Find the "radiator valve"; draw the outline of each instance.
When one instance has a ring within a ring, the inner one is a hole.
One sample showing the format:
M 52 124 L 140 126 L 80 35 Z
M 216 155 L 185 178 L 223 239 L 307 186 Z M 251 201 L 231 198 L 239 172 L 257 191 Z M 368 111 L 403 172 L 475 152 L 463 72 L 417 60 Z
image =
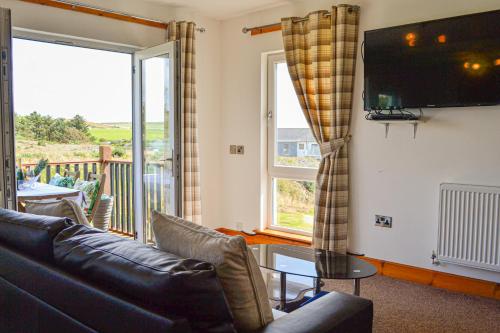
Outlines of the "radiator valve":
M 431 260 L 432 258 L 432 264 L 437 266 L 438 265 L 440 264 L 438 260 L 437 261 L 437 256 L 435 252 L 436 251 L 432 251 Z

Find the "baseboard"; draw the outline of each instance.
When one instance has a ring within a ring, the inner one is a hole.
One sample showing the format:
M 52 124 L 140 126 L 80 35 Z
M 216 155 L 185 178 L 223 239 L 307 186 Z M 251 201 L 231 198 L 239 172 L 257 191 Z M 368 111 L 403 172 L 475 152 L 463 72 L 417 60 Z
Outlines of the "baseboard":
M 494 282 L 471 278 L 432 270 L 406 265 L 383 260 L 365 257 L 359 258 L 374 264 L 377 268 L 379 274 L 393 278 L 431 286 L 472 295 L 494 298 L 500 300 L 500 284 Z
M 377 268 L 378 274 L 393 278 L 431 286 L 472 295 L 492 298 L 500 300 L 500 283 L 471 278 L 432 270 L 363 256 L 358 258 L 360 258 L 369 262 Z M 254 230 L 259 235 L 267 236 L 266 241 L 272 240 L 272 243 L 277 243 L 310 246 L 311 242 L 306 236 L 302 236 L 271 230 Z M 222 228 L 216 229 L 227 234 L 241 234 L 233 230 Z M 249 240 L 257 236 L 248 236 L 242 235 Z

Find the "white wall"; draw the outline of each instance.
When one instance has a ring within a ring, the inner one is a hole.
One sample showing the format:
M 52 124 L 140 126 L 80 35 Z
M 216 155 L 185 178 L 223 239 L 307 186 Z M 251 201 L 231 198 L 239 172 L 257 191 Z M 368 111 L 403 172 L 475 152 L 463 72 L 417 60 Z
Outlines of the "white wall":
M 213 227 L 218 226 L 221 218 L 220 201 L 220 187 L 221 171 L 220 152 L 219 148 L 221 144 L 220 127 L 221 110 L 220 103 L 221 55 L 220 46 L 220 23 L 193 12 L 183 10 L 155 4 L 130 0 L 86 0 L 88 4 L 164 21 L 168 21 L 174 18 L 179 21 L 184 20 L 193 20 L 199 26 L 208 29 L 204 34 L 197 34 L 197 68 L 199 128 L 202 197 L 203 201 L 202 205 L 204 224 Z M 143 47 L 153 46 L 164 42 L 166 34 L 164 30 L 125 22 L 74 12 L 12 0 L 0 0 L 0 6 L 12 9 L 12 21 L 14 26 L 23 28 L 88 38 Z
M 351 166 L 352 196 L 350 232 L 350 250 L 364 252 L 367 256 L 411 265 L 450 272 L 500 282 L 500 274 L 448 265 L 432 266 L 430 256 L 437 242 L 438 189 L 441 182 L 453 182 L 473 184 L 500 185 L 500 107 L 453 108 L 425 111 L 430 120 L 419 128 L 416 140 L 412 139 L 412 128 L 408 126 L 391 126 L 388 140 L 384 138 L 384 126 L 365 121 L 361 96 L 363 80 L 363 65 L 359 54 L 358 60 L 353 109 L 351 152 Z M 222 123 L 223 211 L 223 226 L 234 228 L 239 221 L 249 230 L 259 226 L 265 206 L 261 193 L 261 166 L 265 164 L 265 124 L 261 106 L 261 53 L 282 49 L 281 33 L 277 32 L 253 37 L 241 33 L 242 27 L 273 23 L 285 16 L 303 16 L 311 11 L 329 8 L 333 1 L 311 0 L 268 10 L 223 22 L 222 32 L 223 62 L 222 94 L 223 108 Z M 496 9 L 500 7 L 498 0 L 359 0 L 346 2 L 361 5 L 360 44 L 365 30 Z M 374 214 L 393 216 L 393 229 L 374 227 Z M 245 144 L 245 155 L 228 155 L 228 144 Z

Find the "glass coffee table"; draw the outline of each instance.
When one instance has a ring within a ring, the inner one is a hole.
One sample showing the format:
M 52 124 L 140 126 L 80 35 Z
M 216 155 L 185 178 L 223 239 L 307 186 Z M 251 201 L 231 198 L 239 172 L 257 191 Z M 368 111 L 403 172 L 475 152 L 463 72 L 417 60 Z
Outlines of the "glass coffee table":
M 353 255 L 341 255 L 330 251 L 322 250 L 299 246 L 287 245 L 265 244 L 249 245 L 259 265 L 258 266 L 280 273 L 280 308 L 285 310 L 286 304 L 286 275 L 289 274 L 312 278 L 314 279 L 314 295 L 321 291 L 321 279 L 352 279 L 354 282 L 354 295 L 360 296 L 360 280 L 374 275 L 378 272 L 375 266 Z

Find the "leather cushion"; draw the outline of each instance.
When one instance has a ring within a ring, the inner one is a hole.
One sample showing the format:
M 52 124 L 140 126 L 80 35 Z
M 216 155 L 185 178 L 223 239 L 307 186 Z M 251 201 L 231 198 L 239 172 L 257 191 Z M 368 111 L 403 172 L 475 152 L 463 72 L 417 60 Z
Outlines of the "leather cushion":
M 54 311 L 59 310 L 76 321 L 95 330 L 100 333 L 156 333 L 160 332 L 177 333 L 183 333 L 192 332 L 186 318 L 172 315 L 160 315 L 145 308 L 105 291 L 97 286 L 74 275 L 52 266 L 40 262 L 0 245 L 0 277 L 41 301 Z M 74 333 L 71 329 L 62 330 L 57 328 L 61 320 L 52 321 L 50 317 L 35 308 L 29 306 L 22 309 L 15 309 L 24 306 L 19 298 L 5 300 L 6 307 L 2 306 L 2 299 L 5 294 L 0 286 L 0 322 L 4 319 L 8 321 L 9 315 L 13 321 L 24 320 L 27 325 L 32 324 L 32 329 L 23 329 L 19 326 L 15 326 L 10 329 L 2 330 L 0 323 L 0 332 L 5 333 L 23 332 L 44 333 Z M 43 321 L 51 326 L 44 330 L 38 325 Z
M 54 240 L 54 254 L 56 265 L 86 279 L 111 292 L 125 297 L 138 304 L 161 314 L 173 314 L 188 318 L 194 330 L 208 332 L 232 332 L 232 318 L 214 268 L 210 263 L 192 259 L 184 259 L 144 244 L 113 235 L 81 225 L 75 225 L 61 232 Z
M 253 333 L 356 333 L 372 333 L 373 309 L 373 305 L 372 301 L 355 296 L 336 292 L 330 292 L 329 294 L 314 301 L 277 319 L 268 325 L 263 329 Z
M 42 215 L 60 217 L 66 217 L 72 220 L 78 224 L 90 225 L 82 210 L 75 201 L 66 199 L 62 199 L 60 200 L 50 200 L 30 201 L 26 201 L 25 205 L 25 209 L 27 213 L 38 215 Z
M 251 331 L 261 328 L 273 320 L 273 316 L 262 274 L 251 251 L 249 250 L 243 237 L 239 236 L 232 237 L 176 217 L 167 215 L 154 211 L 152 221 L 156 242 L 159 248 L 177 255 L 207 261 L 214 264 L 232 312 L 234 317 L 235 326 L 238 331 Z
M 65 218 L 44 216 L 28 214 L 0 208 L 0 242 L 23 253 L 41 260 L 50 261 L 53 259 L 53 247 L 52 242 L 55 236 L 62 230 L 73 224 L 70 220 Z

